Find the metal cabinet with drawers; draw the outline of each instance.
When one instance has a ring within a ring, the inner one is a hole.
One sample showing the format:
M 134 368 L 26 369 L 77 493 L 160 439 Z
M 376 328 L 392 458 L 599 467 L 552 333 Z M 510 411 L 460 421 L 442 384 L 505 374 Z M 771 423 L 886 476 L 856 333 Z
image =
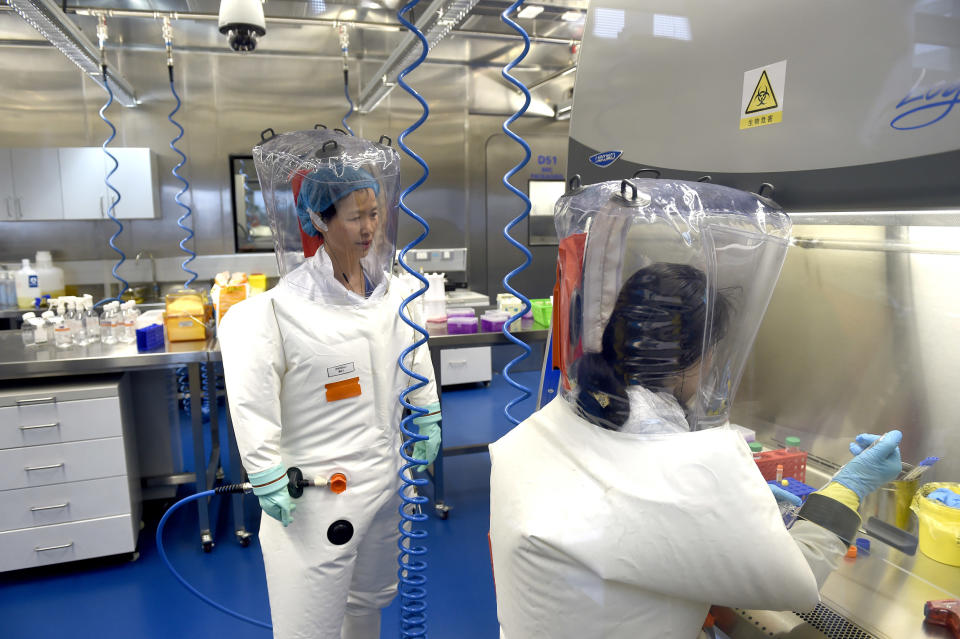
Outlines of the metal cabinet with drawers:
M 67 381 L 41 380 L 0 386 L 0 572 L 135 551 L 140 525 L 140 495 L 127 380 L 125 376 L 71 378 Z
M 440 351 L 439 372 L 439 381 L 442 386 L 479 382 L 490 382 L 492 378 L 492 362 L 490 345 L 473 347 L 447 349 Z

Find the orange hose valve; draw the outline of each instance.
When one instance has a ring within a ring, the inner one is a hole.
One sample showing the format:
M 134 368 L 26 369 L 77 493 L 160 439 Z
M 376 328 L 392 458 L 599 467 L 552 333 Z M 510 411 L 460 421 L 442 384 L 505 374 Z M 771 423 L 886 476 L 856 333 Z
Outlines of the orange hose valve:
M 328 483 L 331 491 L 336 494 L 340 494 L 346 491 L 347 485 L 347 480 L 344 474 L 340 473 L 336 473 L 331 476 Z

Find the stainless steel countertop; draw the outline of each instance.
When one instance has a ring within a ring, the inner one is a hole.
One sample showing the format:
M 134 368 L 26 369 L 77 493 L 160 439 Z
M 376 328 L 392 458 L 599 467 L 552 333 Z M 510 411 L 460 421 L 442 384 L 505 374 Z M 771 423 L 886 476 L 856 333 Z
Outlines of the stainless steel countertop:
M 51 344 L 25 348 L 19 331 L 1 331 L 0 336 L 0 381 L 24 377 L 96 373 L 135 369 L 160 368 L 198 362 L 207 362 L 212 340 L 168 343 L 164 349 L 149 353 L 138 353 L 135 344 L 104 345 L 97 343 L 81 347 L 75 346 L 60 350 Z
M 439 347 L 443 348 L 456 347 L 479 346 L 511 343 L 501 331 L 481 332 L 469 334 L 431 334 L 428 340 L 428 347 L 433 348 Z M 549 327 L 532 322 L 524 326 L 515 323 L 512 334 L 524 341 L 529 342 L 544 341 L 548 335 Z
M 499 331 L 493 332 L 481 332 L 470 334 L 433 334 L 429 336 L 427 347 L 432 348 L 443 348 L 494 345 L 499 344 L 510 344 L 509 340 Z M 523 341 L 534 342 L 546 340 L 548 335 L 549 327 L 534 323 L 533 323 L 512 332 Z M 218 341 L 213 338 L 209 346 L 209 361 L 223 361 Z
M 915 637 L 946 637 L 941 628 L 923 624 L 923 604 L 929 600 L 960 598 L 960 567 L 948 566 L 927 557 L 918 550 L 915 556 L 908 556 L 871 537 L 867 536 L 871 541 L 871 552 L 867 556 L 860 553 L 856 559 L 843 559 L 840 566 L 828 579 L 821 590 L 823 602 L 877 636 L 892 639 L 907 639 Z

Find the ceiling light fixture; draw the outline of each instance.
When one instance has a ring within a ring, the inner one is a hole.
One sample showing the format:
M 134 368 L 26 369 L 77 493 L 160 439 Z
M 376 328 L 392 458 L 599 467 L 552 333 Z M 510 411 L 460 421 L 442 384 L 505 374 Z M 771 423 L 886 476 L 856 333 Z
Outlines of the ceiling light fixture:
M 518 12 L 517 17 L 523 19 L 532 19 L 538 16 L 545 10 L 543 6 L 527 4 Z
M 561 20 L 568 22 L 575 22 L 581 20 L 585 15 L 579 11 L 574 10 L 570 10 L 565 12 L 560 16 Z
M 407 32 L 400 44 L 374 75 L 374 80 L 361 90 L 357 108 L 362 115 L 374 110 L 396 86 L 399 73 L 409 66 L 420 56 L 421 50 L 420 40 L 411 32 Z M 423 32 L 430 51 L 458 25 L 460 25 L 479 0 L 434 0 L 416 23 L 416 27 Z
M 49 0 L 6 0 L 16 13 L 35 29 L 49 42 L 57 48 L 95 82 L 106 89 L 102 74 L 100 54 L 97 48 L 63 12 L 58 4 Z M 138 104 L 133 87 L 114 69 L 109 69 L 109 82 L 115 98 L 124 106 L 132 107 Z

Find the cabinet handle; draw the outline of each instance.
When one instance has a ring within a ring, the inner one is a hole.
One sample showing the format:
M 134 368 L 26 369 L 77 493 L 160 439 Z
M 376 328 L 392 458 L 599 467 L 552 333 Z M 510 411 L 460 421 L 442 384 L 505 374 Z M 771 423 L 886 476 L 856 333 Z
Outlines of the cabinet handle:
M 448 365 L 451 366 L 463 366 L 467 364 L 467 360 L 451 360 L 453 361 L 448 361 Z
M 28 430 L 48 428 L 57 427 L 59 426 L 59 422 L 53 422 L 55 423 L 26 426 L 19 426 L 20 430 L 24 431 Z
M 38 403 L 56 403 L 56 396 L 49 396 L 51 397 L 46 397 L 30 399 L 19 399 L 15 401 L 18 406 L 33 404 Z
M 100 194 L 99 199 L 99 203 L 101 218 L 105 217 L 104 204 L 104 196 Z
M 56 505 L 40 507 L 31 507 L 30 509 L 32 512 L 49 510 L 56 509 L 64 508 L 68 506 L 70 502 L 64 502 L 66 503 Z
M 55 469 L 64 467 L 64 463 L 60 462 L 62 463 L 51 465 L 31 467 L 25 467 L 25 471 L 30 472 L 28 471 L 33 471 Z
M 35 547 L 35 552 L 40 552 L 53 550 L 71 548 L 74 544 L 74 542 L 68 542 L 70 543 L 55 546 L 41 547 Z
M 21 197 L 17 197 L 15 198 L 17 213 L 17 219 L 22 219 L 23 216 L 22 211 Z
M 14 217 L 11 211 L 11 209 L 10 204 L 11 196 L 7 196 L 5 199 L 6 210 L 7 216 L 8 218 L 12 218 Z

